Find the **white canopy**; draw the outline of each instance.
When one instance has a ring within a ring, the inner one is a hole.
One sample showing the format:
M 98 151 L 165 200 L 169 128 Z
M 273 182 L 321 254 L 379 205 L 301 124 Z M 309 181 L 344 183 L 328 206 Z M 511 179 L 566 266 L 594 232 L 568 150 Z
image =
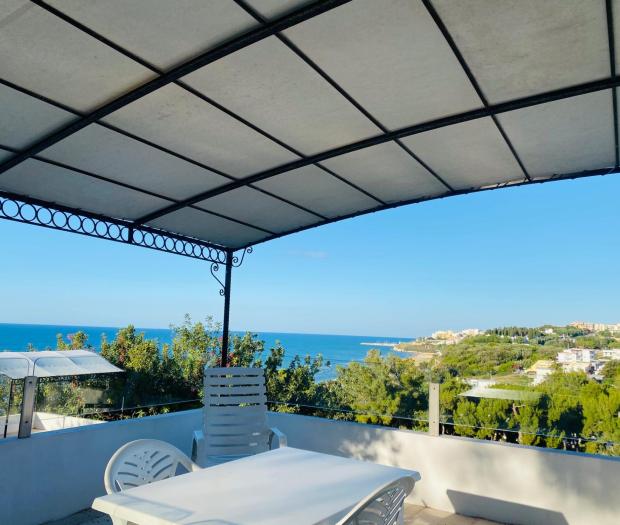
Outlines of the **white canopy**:
M 382 209 L 474 191 L 614 172 L 618 166 L 615 35 L 613 29 L 620 15 L 619 1 L 593 0 L 353 0 L 108 0 L 104 2 L 77 0 L 5 0 L 0 5 L 0 191 L 5 196 L 87 212 L 199 240 L 228 249 L 238 249 L 307 228 Z
M 30 375 L 41 377 L 53 377 L 114 373 L 123 371 L 113 365 L 96 353 L 84 350 L 69 350 L 65 351 L 6 352 L 0 352 L 0 374 L 13 379 L 20 379 Z

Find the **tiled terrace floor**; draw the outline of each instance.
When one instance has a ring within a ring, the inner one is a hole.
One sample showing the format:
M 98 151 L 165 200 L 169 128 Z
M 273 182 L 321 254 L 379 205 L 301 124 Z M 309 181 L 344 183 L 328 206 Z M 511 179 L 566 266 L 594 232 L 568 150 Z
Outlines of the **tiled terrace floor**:
M 494 522 L 478 518 L 472 518 L 433 509 L 432 508 L 412 505 L 405 505 L 405 525 L 502 525 Z
M 410 505 L 406 505 L 405 518 L 405 525 L 501 525 L 494 522 L 476 518 L 472 518 L 424 507 Z M 50 522 L 46 525 L 111 525 L 111 521 L 107 516 L 93 510 L 86 510 L 59 521 Z

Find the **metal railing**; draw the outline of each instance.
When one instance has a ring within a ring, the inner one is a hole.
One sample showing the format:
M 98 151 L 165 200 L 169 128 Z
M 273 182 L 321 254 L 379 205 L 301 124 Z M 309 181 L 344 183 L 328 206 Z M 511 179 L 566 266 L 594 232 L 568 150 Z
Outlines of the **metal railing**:
M 404 401 L 378 403 L 367 390 L 355 390 L 356 399 L 322 397 L 315 392 L 326 392 L 340 380 L 344 369 L 350 366 L 357 367 L 371 378 L 378 369 L 376 379 L 383 379 L 384 363 L 353 360 L 336 366 L 321 366 L 322 377 L 317 375 L 308 395 L 287 391 L 288 384 L 278 383 L 283 390 L 268 390 L 268 407 L 274 411 L 290 412 L 429 432 L 433 436 L 452 435 L 590 452 L 620 455 L 620 441 L 613 432 L 583 432 L 568 430 L 565 422 L 557 424 L 557 415 L 551 416 L 553 408 L 545 393 L 532 387 L 542 399 L 533 401 L 515 401 L 497 398 L 501 413 L 498 418 L 484 418 L 485 414 L 468 417 L 458 410 L 458 406 L 468 406 L 471 411 L 484 408 L 486 401 L 466 396 L 463 391 L 457 391 L 451 405 L 443 399 L 443 385 L 433 381 L 430 369 L 422 374 L 417 391 L 413 392 L 411 384 L 407 384 L 405 394 L 397 391 L 403 381 L 397 365 L 390 378 L 395 390 L 388 393 L 394 399 L 401 395 Z M 85 406 L 78 410 L 59 410 L 60 414 L 45 404 L 40 406 L 40 412 L 52 412 L 48 419 L 61 417 L 111 420 L 200 407 L 201 399 L 156 399 L 138 402 L 124 397 L 111 406 Z M 583 398 L 570 394 L 564 394 L 553 402 L 571 402 L 575 407 L 574 414 L 581 415 Z M 528 424 L 520 414 L 529 407 L 536 410 L 538 415 Z M 620 415 L 614 414 L 609 422 L 613 430 L 615 424 L 620 432 Z M 287 363 L 275 372 L 286 374 Z M 29 416 L 32 421 L 36 405 Z M 324 362 L 332 362 L 329 358 L 323 356 Z M 406 396 L 417 396 L 415 402 Z

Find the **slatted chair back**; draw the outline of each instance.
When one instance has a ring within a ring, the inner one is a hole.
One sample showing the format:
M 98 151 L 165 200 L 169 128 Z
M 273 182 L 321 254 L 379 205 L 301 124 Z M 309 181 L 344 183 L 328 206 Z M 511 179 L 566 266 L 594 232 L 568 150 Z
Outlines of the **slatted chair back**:
M 353 508 L 346 516 L 337 523 L 337 525 L 395 525 L 403 522 L 403 506 L 405 498 L 410 494 L 413 489 L 415 482 L 412 477 L 405 476 L 380 488 L 374 493 L 370 495 Z
M 104 474 L 104 483 L 107 493 L 110 494 L 176 476 L 179 466 L 182 466 L 188 473 L 199 469 L 188 457 L 175 447 L 163 441 L 148 439 L 140 439 L 126 444 L 115 453 L 109 461 Z
M 251 455 L 269 450 L 269 441 L 271 432 L 267 425 L 267 413 L 264 369 L 258 368 L 226 367 L 228 368 L 206 368 L 204 380 L 204 408 L 203 431 L 205 438 L 205 454 L 211 458 L 227 458 Z

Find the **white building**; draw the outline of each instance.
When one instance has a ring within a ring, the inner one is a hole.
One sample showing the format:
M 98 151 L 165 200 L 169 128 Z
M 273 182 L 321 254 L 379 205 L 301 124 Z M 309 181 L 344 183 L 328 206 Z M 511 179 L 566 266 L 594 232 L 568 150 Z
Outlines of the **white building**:
M 555 363 L 550 360 L 539 360 L 531 366 L 527 371 L 527 373 L 532 379 L 532 384 L 535 385 L 542 383 L 548 376 L 554 373 L 555 369 Z
M 582 349 L 575 348 L 571 349 L 568 349 L 558 353 L 556 360 L 561 365 L 563 372 L 583 372 L 587 374 L 592 374 L 601 367 L 601 361 L 596 359 L 596 351 L 592 349 Z
M 568 349 L 558 353 L 557 358 L 557 362 L 562 364 L 573 363 L 591 363 L 595 358 L 595 350 L 589 349 L 578 349 L 574 348 L 572 349 Z
M 569 324 L 571 326 L 581 329 L 587 330 L 595 332 L 605 331 L 616 332 L 620 332 L 620 323 L 604 324 L 606 323 L 595 323 L 579 321 L 576 321 Z
M 620 360 L 620 349 L 605 349 L 601 351 L 602 358 L 603 357 L 608 358 L 614 360 Z

